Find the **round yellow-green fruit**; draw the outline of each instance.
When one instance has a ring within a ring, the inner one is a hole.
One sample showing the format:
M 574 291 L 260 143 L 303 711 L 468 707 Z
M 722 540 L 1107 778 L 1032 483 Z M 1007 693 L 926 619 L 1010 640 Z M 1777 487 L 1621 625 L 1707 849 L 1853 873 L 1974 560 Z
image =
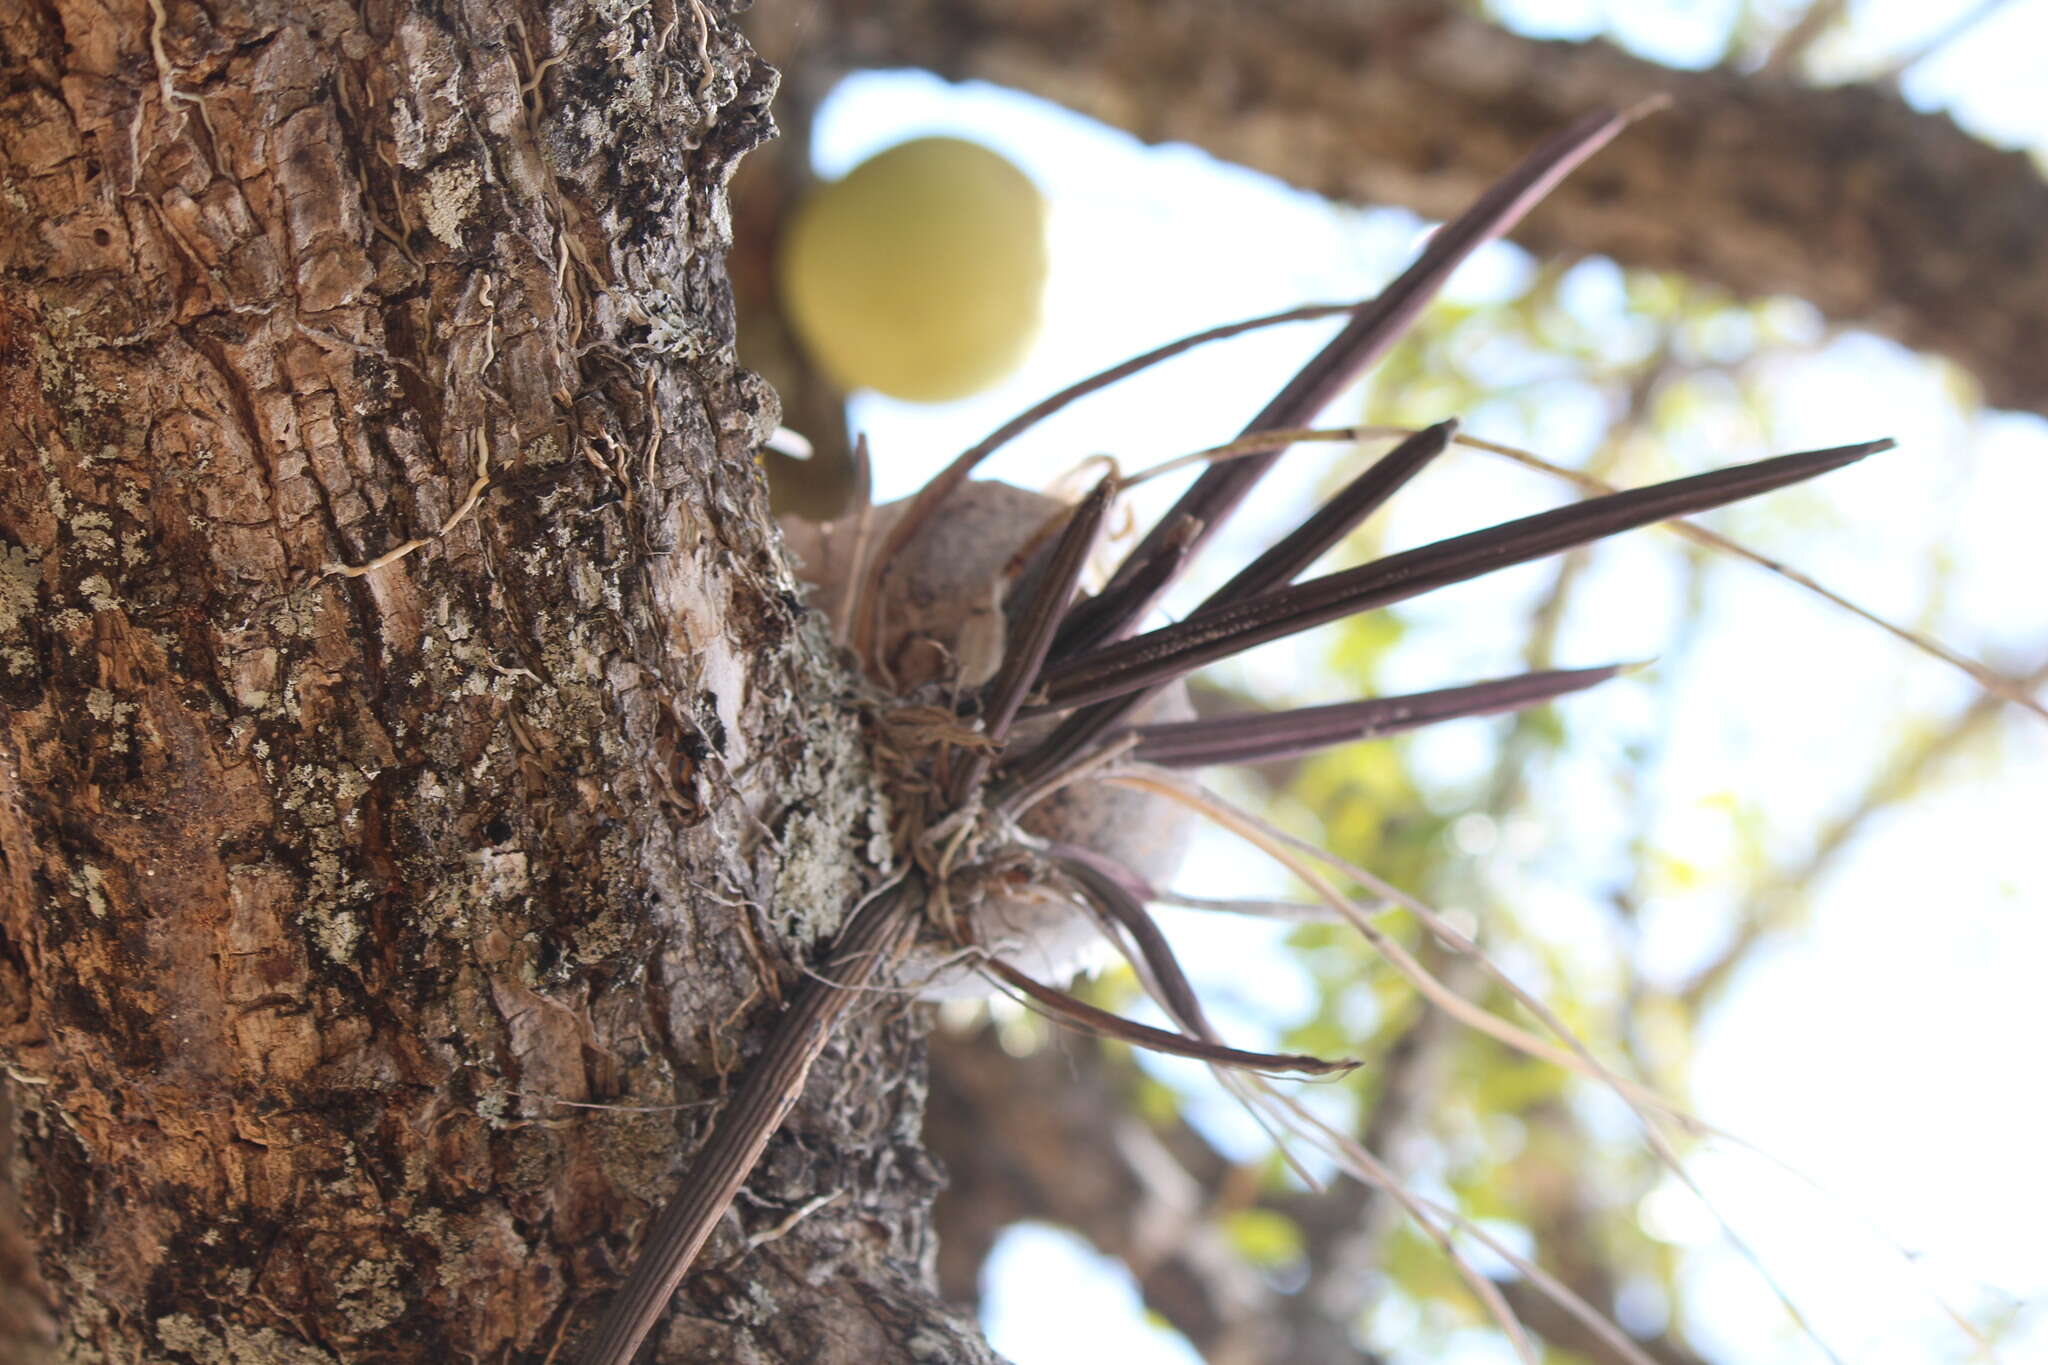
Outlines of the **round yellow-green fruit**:
M 947 136 L 913 140 L 885 150 L 810 196 L 786 226 L 777 258 L 783 310 L 814 361 L 843 389 L 868 388 L 909 401 L 940 402 L 964 397 L 994 385 L 1020 364 L 1037 331 L 1047 268 L 1043 197 L 1029 178 L 1001 156 L 976 144 Z

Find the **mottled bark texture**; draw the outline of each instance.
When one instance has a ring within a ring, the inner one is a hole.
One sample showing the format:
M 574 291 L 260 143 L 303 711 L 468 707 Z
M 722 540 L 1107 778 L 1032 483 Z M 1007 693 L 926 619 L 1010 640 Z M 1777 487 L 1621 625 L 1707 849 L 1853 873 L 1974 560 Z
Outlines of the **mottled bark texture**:
M 809 63 L 853 67 L 913 66 L 1026 90 L 1155 142 L 1180 141 L 1344 202 L 1405 204 L 1435 218 L 1453 214 L 1540 135 L 1590 107 L 1668 94 L 1676 108 L 1631 130 L 1552 196 L 1513 236 L 1539 254 L 1607 254 L 1626 264 L 1678 271 L 1744 295 L 1797 294 L 1838 323 L 1865 326 L 1955 361 L 1977 378 L 1990 404 L 2048 413 L 2048 249 L 2048 186 L 2027 156 L 1984 146 L 1943 116 L 1915 112 L 1888 90 L 1808 87 L 1779 75 L 1670 71 L 1604 43 L 1537 42 L 1511 34 L 1447 0 L 874 0 L 843 4 L 762 0 L 756 24 L 781 31 Z
M 13 1109 L 10 1089 L 4 1079 L 0 1079 L 0 1359 L 19 1365 L 41 1365 L 50 1358 L 48 1347 L 55 1334 L 47 1291 L 33 1265 L 34 1249 L 22 1220 L 18 1191 L 13 1182 Z
M 753 451 L 776 405 L 733 360 L 725 177 L 766 131 L 772 75 L 736 36 L 723 0 L 561 0 L 545 8 L 493 0 L 0 0 L 0 1041 L 19 1138 L 14 1173 L 44 1279 L 0 1305 L 0 1359 L 28 1358 L 45 1292 L 72 1360 L 235 1362 L 539 1360 L 574 1339 L 773 1015 L 777 992 L 858 891 L 881 820 L 862 744 L 774 542 Z M 659 1338 L 661 1360 L 860 1361 L 985 1356 L 929 1294 L 915 1033 L 898 1008 L 873 1008 L 832 1053 Z

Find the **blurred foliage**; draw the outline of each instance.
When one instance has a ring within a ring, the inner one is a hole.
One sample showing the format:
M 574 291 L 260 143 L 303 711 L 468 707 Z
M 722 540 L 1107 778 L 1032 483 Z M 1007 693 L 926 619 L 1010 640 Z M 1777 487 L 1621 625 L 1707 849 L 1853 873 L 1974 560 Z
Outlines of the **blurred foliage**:
M 1432 904 L 1466 912 L 1486 952 L 1542 998 L 1598 1054 L 1683 1102 L 1700 1021 L 1735 977 L 1801 923 L 1811 882 L 1879 814 L 1924 792 L 1952 751 L 1994 764 L 1983 707 L 1894 715 L 1829 781 L 1836 818 L 1818 829 L 1762 789 L 1672 790 L 1666 752 L 1693 709 L 1687 676 L 1707 637 L 1729 628 L 1720 600 L 1727 572 L 1751 572 L 1670 540 L 1659 551 L 1677 566 L 1660 632 L 1662 665 L 1577 699 L 1467 726 L 1466 757 L 1454 779 L 1424 752 L 1428 734 L 1355 745 L 1259 770 L 1252 788 L 1265 815 Z M 1435 1028 L 1409 985 L 1349 928 L 1313 924 L 1289 934 L 1314 995 L 1277 1041 L 1290 1050 L 1366 1059 L 1347 1081 L 1359 1127 L 1412 1182 L 1530 1253 L 1611 1317 L 1626 1289 L 1635 1328 L 1652 1336 L 1684 1318 L 1686 1249 L 1649 1231 L 1637 1210 L 1672 1178 L 1597 1088 L 1468 1030 Z M 1725 463 L 1729 446 L 1778 446 L 1771 374 L 1826 341 L 1809 314 L 1781 300 L 1743 306 L 1692 284 L 1591 263 L 1530 269 L 1507 297 L 1439 308 L 1374 374 L 1360 421 L 1414 427 L 1453 411 L 1475 414 L 1466 429 L 1556 452 L 1546 415 L 1562 390 L 1592 401 L 1603 417 L 1582 435 L 1576 467 L 1622 483 L 1640 483 Z M 1469 618 L 1422 604 L 1354 619 L 1325 632 L 1327 669 L 1357 695 L 1408 690 L 1421 660 L 1483 633 L 1500 672 L 1591 661 L 1555 656 L 1583 596 L 1601 589 L 1604 545 L 1552 563 L 1514 611 Z M 1435 1360 L 1489 1321 L 1435 1241 L 1404 1222 L 1387 1220 L 1372 1259 L 1379 1272 L 1366 1320 L 1400 1323 L 1397 1362 Z M 1271 1273 L 1300 1266 L 1308 1236 L 1283 1210 L 1295 1177 L 1278 1158 L 1261 1163 L 1270 1202 L 1220 1215 L 1226 1236 L 1248 1263 Z M 1851 529 L 1821 488 L 1730 510 L 1721 522 L 1765 547 L 1808 547 Z M 1669 904 L 1716 926 L 1685 972 L 1646 969 L 1642 911 Z M 1201 1119 L 1182 1069 L 1152 1068 L 1139 1107 L 1152 1120 Z M 1938 628 L 1954 551 L 1934 537 L 1922 543 L 1923 625 Z M 1223 708 L 1276 707 L 1319 700 L 1264 679 L 1217 699 Z M 1578 932 L 1564 934 L 1525 895 L 1536 884 L 1575 890 Z M 1404 911 L 1380 922 L 1440 972 L 1452 965 Z M 1338 562 L 1363 562 L 1401 537 L 1381 518 L 1352 536 Z M 1110 1008 L 1144 1009 L 1135 979 L 1119 970 L 1085 989 Z M 1533 1023 L 1507 995 L 1467 974 L 1459 987 L 1503 1017 Z M 1590 801 L 1599 804 L 1604 838 L 1548 837 Z M 1327 489 L 1356 472 L 1356 455 L 1331 460 Z M 1375 1132 L 1375 1117 L 1399 1101 L 1399 1132 Z M 1484 455 L 1456 454 L 1470 482 Z
M 1810 863 L 1784 853 L 1812 835 L 1760 790 L 1668 793 L 1658 767 L 1687 703 L 1684 668 L 1703 631 L 1726 626 L 1714 613 L 1725 564 L 1669 541 L 1662 551 L 1682 566 L 1661 633 L 1668 665 L 1561 705 L 1476 723 L 1483 759 L 1449 783 L 1418 758 L 1418 737 L 1355 745 L 1266 771 L 1266 814 L 1429 902 L 1469 912 L 1486 951 L 1530 986 L 1589 1044 L 1683 1101 L 1694 1034 L 1724 983 L 1800 921 Z M 1507 297 L 1441 307 L 1374 374 L 1362 422 L 1416 427 L 1449 412 L 1473 413 L 1466 429 L 1557 453 L 1546 412 L 1565 390 L 1603 415 L 1583 436 L 1577 467 L 1630 484 L 1723 463 L 1728 448 L 1778 445 L 1771 376 L 1827 340 L 1806 309 L 1781 301 L 1742 305 L 1690 283 L 1591 263 L 1531 268 Z M 1413 1132 L 1379 1135 L 1419 1190 L 1450 1194 L 1460 1209 L 1521 1245 L 1610 1315 L 1625 1285 L 1640 1330 L 1646 1302 L 1675 1322 L 1685 1310 L 1684 1249 L 1647 1232 L 1636 1208 L 1670 1178 L 1631 1128 L 1583 1101 L 1591 1086 L 1469 1031 L 1439 1031 L 1426 1045 L 1442 1053 L 1438 1069 L 1391 1061 L 1426 1018 L 1406 983 L 1347 929 L 1316 925 L 1290 936 L 1317 988 L 1307 1016 L 1284 1033 L 1285 1047 L 1368 1060 L 1349 1080 L 1367 1133 L 1395 1085 L 1427 1087 L 1403 1098 Z M 1416 656 L 1441 650 L 1452 631 L 1486 633 L 1504 667 L 1552 665 L 1558 636 L 1599 580 L 1587 567 L 1612 552 L 1599 547 L 1555 564 L 1517 612 L 1452 623 L 1401 610 L 1358 618 L 1328 632 L 1328 668 L 1360 694 L 1404 690 Z M 1466 1286 L 1430 1237 L 1396 1223 L 1375 1256 L 1384 1280 L 1372 1309 L 1404 1323 L 1399 1361 L 1430 1361 L 1451 1351 L 1453 1336 L 1488 1325 Z M 1950 742 L 1968 712 L 1901 717 L 1838 775 L 1839 845 L 1884 808 L 1913 798 L 1936 773 L 1912 757 Z M 1639 956 L 1643 905 L 1680 900 L 1722 926 L 1691 975 L 1651 976 Z M 1723 522 L 1765 546 L 1805 545 L 1844 527 L 1823 486 L 1729 512 Z M 1515 845 L 1499 831 L 1554 828 L 1561 804 L 1591 788 L 1610 830 L 1604 851 Z M 1253 1264 L 1270 1265 L 1302 1244 L 1281 1213 L 1230 1214 L 1232 1237 Z M 1565 940 L 1523 901 L 1532 881 L 1578 886 L 1588 930 Z M 1954 551 L 1937 541 L 1925 545 L 1923 626 L 1939 622 Z M 1354 535 L 1343 562 L 1370 559 L 1391 537 L 1383 520 Z M 1298 704 L 1310 699 L 1265 686 L 1231 699 L 1237 706 Z M 1405 913 L 1382 923 L 1425 958 L 1433 949 Z M 1501 1015 L 1530 1022 L 1505 994 L 1468 982 L 1468 991 Z M 1328 487 L 1355 471 L 1356 458 L 1333 461 Z M 1268 1165 L 1274 1190 L 1292 1185 L 1285 1166 Z M 1358 1036 L 1360 1017 L 1378 1021 L 1370 1037 Z M 1586 721 L 1610 708 L 1630 719 Z
M 1536 668 L 1655 656 L 1652 667 L 1560 704 L 1270 766 L 1224 779 L 1266 816 L 1472 924 L 1487 954 L 1554 1009 L 1601 1058 L 1684 1102 L 1701 1026 L 1741 977 L 1802 923 L 1812 892 L 1877 821 L 1946 783 L 1995 769 L 2001 712 L 1948 679 L 1871 698 L 1903 651 L 1847 627 L 1841 646 L 1858 687 L 1799 685 L 1837 662 L 1802 652 L 1806 634 L 1841 621 L 1754 570 L 1649 532 L 1521 572 L 1509 588 L 1431 598 L 1343 623 L 1314 637 L 1345 694 L 1395 693 Z M 1685 279 L 1622 270 L 1605 260 L 1535 262 L 1501 247 L 1488 283 L 1442 301 L 1376 371 L 1353 413 L 1362 423 L 1419 426 L 1456 412 L 1466 428 L 1622 485 L 1647 483 L 1801 445 L 1815 363 L 1841 340 L 1798 300 L 1737 301 Z M 1618 1104 L 1593 1086 L 1442 1020 L 1351 930 L 1314 925 L 1287 936 L 1312 990 L 1300 1009 L 1268 1021 L 1276 1036 L 1231 1041 L 1366 1059 L 1364 1068 L 1315 1094 L 1323 1112 L 1342 1112 L 1419 1191 L 1453 1203 L 1646 1338 L 1686 1321 L 1690 1249 L 1645 1209 L 1673 1185 Z M 1915 381 L 1940 399 L 1938 475 L 1914 517 L 1873 528 L 1825 482 L 1715 515 L 1715 527 L 1853 589 L 1860 573 L 1881 584 L 1886 612 L 2021 674 L 2042 644 L 1966 611 L 1967 548 L 1952 536 L 1986 425 L 1968 377 L 1935 362 L 1913 362 Z M 1361 1217 L 1373 1254 L 1326 1266 L 1305 1263 L 1319 1233 L 1296 1219 L 1298 1180 L 1283 1160 L 1255 1159 L 1266 1197 L 1217 1215 L 1228 1244 L 1286 1292 L 1316 1296 L 1318 1276 L 1374 1267 L 1357 1334 L 1403 1365 L 1452 1357 L 1467 1333 L 1490 1330 L 1467 1285 L 1433 1240 L 1396 1217 Z M 1333 557 L 1346 563 L 1561 501 L 1571 492 L 1469 449 L 1446 456 Z M 1746 64 L 1822 51 L 1844 8 L 1801 36 L 1799 4 L 1744 4 L 1722 54 Z M 1217 1093 L 1195 1066 L 1147 1062 L 1134 1107 L 1158 1127 L 1212 1124 Z M 1224 669 L 1218 708 L 1309 704 L 1330 699 L 1299 670 Z M 1394 913 L 1381 923 L 1467 996 L 1526 1026 L 1522 1009 Z M 1095 1003 L 1152 1018 L 1127 970 L 1082 988 Z M 1006 1013 L 1003 1045 L 1021 1054 L 1046 1034 L 1044 1021 Z M 1830 439 L 1876 436 L 1849 410 L 1830 418 Z M 1326 490 L 1352 475 L 1366 451 L 1329 459 Z M 1760 610 L 1783 615 L 1758 635 L 1746 617 Z

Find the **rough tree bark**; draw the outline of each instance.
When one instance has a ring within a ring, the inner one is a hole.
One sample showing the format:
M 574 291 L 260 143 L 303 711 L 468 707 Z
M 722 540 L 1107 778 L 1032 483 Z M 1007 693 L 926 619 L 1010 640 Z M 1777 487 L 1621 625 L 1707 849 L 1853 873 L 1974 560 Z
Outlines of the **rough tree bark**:
M 0 0 L 0 1042 L 19 1151 L 0 1199 L 0 1358 L 302 1362 L 544 1358 L 573 1337 L 707 1123 L 708 1108 L 643 1108 L 717 1097 L 771 1022 L 778 993 L 858 890 L 884 824 L 855 724 L 773 543 L 752 455 L 776 404 L 733 360 L 724 178 L 764 133 L 772 78 L 734 35 L 727 0 L 451 0 Z M 1650 69 L 1593 46 L 1541 63 L 1443 7 L 1298 1 L 1263 8 L 1154 3 L 986 5 L 877 1 L 810 8 L 835 62 L 913 62 L 1033 88 L 1154 137 L 1180 137 L 1339 195 L 1447 209 L 1563 113 L 1651 88 Z M 1690 268 L 1741 289 L 1790 288 L 1978 368 L 1994 401 L 2048 409 L 2026 360 L 2043 338 L 2037 181 L 1957 142 L 1928 121 L 1850 133 L 1872 110 L 1845 91 L 1824 119 L 1789 87 L 1635 133 L 1524 239 Z M 657 1347 L 664 1360 L 985 1360 L 987 1347 L 935 1303 L 916 1029 L 884 1008 L 840 1042 L 709 1252 Z M 1755 186 L 1695 168 L 1779 164 L 1786 131 L 1815 127 L 1814 154 L 1858 169 Z M 1887 238 L 1870 221 L 1939 197 L 1974 210 L 1945 240 L 1932 213 Z M 30 1284 L 6 1209 L 18 1190 L 43 1273 Z M 1639 210 L 1683 194 L 1700 210 L 1675 219 Z M 1733 202 L 1712 240 L 1689 230 Z
M 770 49 L 786 46 L 814 66 L 926 68 L 955 79 L 979 78 L 1042 96 L 1152 141 L 1182 141 L 1342 202 L 1402 204 L 1439 219 L 1454 212 L 1509 165 L 1534 136 L 1588 107 L 1669 95 L 1676 111 L 1641 123 L 1557 191 L 1514 236 L 1539 254 L 1604 254 L 1628 264 L 1680 272 L 1744 295 L 1797 294 L 1837 323 L 1865 326 L 1955 361 L 1976 378 L 1991 405 L 2048 413 L 2048 374 L 2034 360 L 2048 345 L 2048 185 L 2026 155 L 1987 147 L 1944 116 L 1917 113 L 1888 91 L 1861 87 L 1815 88 L 1778 75 L 1672 71 L 1603 43 L 1534 42 L 1497 27 L 1449 0 L 1027 0 L 868 0 L 840 5 L 764 0 L 755 25 Z
M 58 1312 L 57 1352 L 71 1359 L 301 1362 L 543 1359 L 577 1334 L 709 1111 L 581 1108 L 713 1100 L 757 1041 L 792 970 L 858 891 L 881 816 L 859 738 L 773 540 L 753 453 L 776 404 L 733 360 L 724 181 L 765 133 L 773 78 L 735 35 L 724 0 L 415 1 L 0 0 L 0 1038 L 18 1130 L 17 1177 L 44 1284 L 0 1314 L 0 1357 L 30 1359 L 39 1292 Z M 913 1028 L 881 1008 L 832 1052 L 658 1341 L 661 1360 L 984 1359 L 986 1347 L 934 1306 Z

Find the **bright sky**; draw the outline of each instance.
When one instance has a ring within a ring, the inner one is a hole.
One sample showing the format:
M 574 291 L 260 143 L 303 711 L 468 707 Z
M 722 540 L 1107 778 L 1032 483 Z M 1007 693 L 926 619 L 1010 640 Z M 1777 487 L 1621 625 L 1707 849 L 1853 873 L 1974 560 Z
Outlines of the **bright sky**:
M 1845 1360 L 1876 1365 L 1968 1359 L 1964 1341 L 1926 1293 L 1932 1283 L 1969 1308 L 2031 1298 L 2033 1328 L 2003 1359 L 2048 1359 L 2048 1260 L 2038 1250 L 2048 1206 L 2041 1049 L 2048 1023 L 2038 964 L 2048 960 L 2048 890 L 2037 852 L 2048 795 L 2048 727 L 2011 716 L 1957 779 L 1875 824 L 1815 893 L 1810 931 L 1760 960 L 1709 1023 L 1693 1063 L 1693 1096 L 1702 1114 L 1821 1179 L 1834 1198 L 1817 1197 L 1751 1156 L 1710 1152 L 1692 1168 Z M 1054 266 L 1045 337 L 1023 372 L 994 393 L 938 409 L 859 399 L 856 419 L 874 440 L 881 498 L 903 495 L 950 455 L 1043 394 L 1169 337 L 1304 301 L 1362 296 L 1400 267 L 1424 225 L 1404 215 L 1342 211 L 1184 148 L 1151 149 L 1043 105 L 983 87 L 950 87 L 926 76 L 870 76 L 841 89 L 816 127 L 816 161 L 828 177 L 906 136 L 953 131 L 998 148 L 1034 176 L 1051 198 Z M 1896 618 L 1924 618 L 1926 545 L 1947 545 L 1956 567 L 1933 617 L 1944 639 L 2018 669 L 2048 636 L 2038 509 L 2048 505 L 2048 425 L 2030 417 L 1958 415 L 1938 370 L 1874 338 L 1847 337 L 1771 381 L 1782 450 L 1893 434 L 1904 448 L 1831 482 L 1787 555 L 1835 587 Z M 1756 572 L 1722 573 L 1658 780 L 1669 789 L 1659 843 L 1707 871 L 1706 883 L 1650 907 L 1644 953 L 1676 974 L 1711 951 L 1726 910 L 1710 875 L 1733 856 L 1716 793 L 1762 794 L 1787 856 L 1839 802 L 1871 734 L 1941 715 L 1969 698 L 1955 675 Z M 1130 467 L 1227 436 L 1327 333 L 1298 327 L 1199 352 L 1047 423 L 984 473 L 1038 486 L 1087 453 L 1112 450 Z M 1036 1228 L 1007 1237 L 990 1265 L 987 1321 L 993 1342 L 1017 1363 L 1192 1361 L 1185 1345 L 1144 1322 L 1122 1274 L 1063 1235 Z M 2028 0 L 1907 74 L 1907 95 L 2003 141 L 2048 146 L 2048 3 Z M 1688 1327 L 1717 1360 L 1755 1365 L 1819 1361 L 1688 1195 L 1666 1190 L 1640 1210 L 1646 1228 L 1695 1251 L 1687 1266 Z M 1595 865 L 1615 832 L 1576 825 L 1586 804 L 1564 789 L 1574 827 L 1475 834 L 1472 855 L 1518 884 L 1527 923 L 1550 934 L 1604 934 Z M 1657 653 L 1674 610 L 1669 545 L 1646 535 L 1602 557 L 1599 580 L 1564 632 L 1563 662 L 1593 663 Z M 1517 633 L 1471 630 L 1473 620 L 1516 620 L 1544 579 L 1523 571 L 1417 604 L 1405 653 L 1419 688 L 1512 670 Z M 1734 0 L 1518 4 L 1522 26 L 1574 37 L 1608 28 L 1658 60 L 1696 64 L 1718 53 Z M 1555 503 L 1555 488 L 1467 454 L 1451 476 L 1426 478 L 1395 502 L 1390 537 L 1396 548 Z M 1252 962 L 1280 996 L 1309 984 L 1270 935 L 1186 915 L 1169 926 L 1191 970 L 1235 994 Z M 1852 33 L 1815 53 L 1821 66 L 1850 74 L 1918 43 L 1968 6 L 1880 0 L 1857 5 Z M 1646 718 L 1621 685 L 1571 717 L 1594 773 Z M 1471 429 L 1575 460 L 1587 436 L 1566 382 L 1552 415 L 1527 432 L 1490 412 Z M 1483 736 L 1447 726 L 1414 749 L 1431 790 L 1452 794 L 1488 756 Z M 1345 695 L 1341 679 L 1309 678 L 1328 645 L 1312 637 L 1267 656 L 1255 673 L 1287 676 L 1302 701 Z M 1527 261 L 1503 247 L 1474 260 L 1452 293 L 1480 300 L 1514 287 Z M 1261 499 L 1279 515 L 1299 510 L 1326 465 L 1290 460 Z M 1242 874 L 1235 849 L 1204 848 L 1194 871 L 1205 887 Z M 1248 1140 L 1224 1101 L 1191 1104 L 1227 1143 Z M 1252 1043 L 1287 1020 L 1224 1010 L 1226 1027 Z M 1244 515 L 1212 559 L 1238 563 L 1262 527 Z M 1597 319 L 1613 273 L 1594 265 L 1575 286 Z M 1455 1361 L 1511 1360 L 1497 1340 L 1475 1333 Z M 1910 1272 L 1869 1225 L 1920 1255 Z M 1047 1284 L 1059 1285 L 1060 1313 L 1040 1309 Z M 1728 462 L 1772 452 L 1730 445 Z

